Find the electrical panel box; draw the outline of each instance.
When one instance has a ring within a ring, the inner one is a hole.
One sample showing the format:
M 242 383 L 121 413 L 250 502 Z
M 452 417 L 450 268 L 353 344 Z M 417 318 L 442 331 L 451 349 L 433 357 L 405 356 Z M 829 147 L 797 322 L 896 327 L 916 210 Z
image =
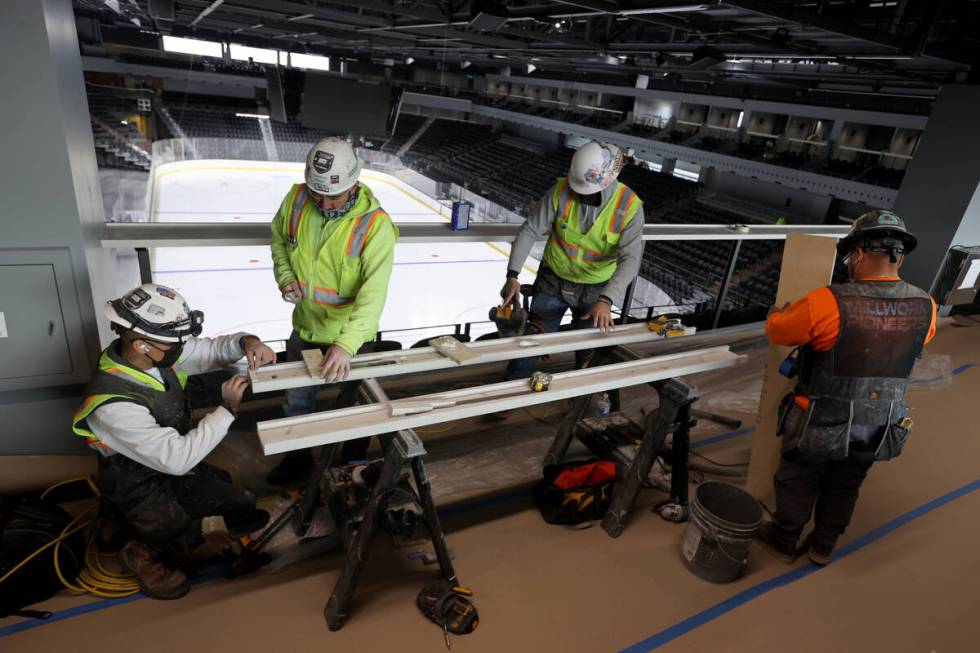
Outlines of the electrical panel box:
M 84 343 L 79 305 L 68 251 L 63 249 L 0 249 L 0 391 L 45 387 L 83 382 L 90 377 Z

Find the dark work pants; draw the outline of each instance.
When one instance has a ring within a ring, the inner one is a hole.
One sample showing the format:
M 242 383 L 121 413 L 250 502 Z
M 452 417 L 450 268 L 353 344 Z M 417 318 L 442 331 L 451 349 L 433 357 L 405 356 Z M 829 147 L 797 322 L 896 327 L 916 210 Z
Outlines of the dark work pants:
M 161 473 L 119 454 L 100 459 L 99 474 L 99 486 L 104 498 L 136 532 L 138 539 L 159 549 L 171 552 L 188 552 L 205 541 L 201 532 L 201 518 L 211 516 L 223 516 L 229 529 L 249 521 L 256 504 L 254 496 L 246 490 L 232 484 L 230 475 L 226 471 L 205 463 L 200 463 L 184 476 L 175 476 Z
M 314 385 L 286 390 L 283 409 L 286 416 L 297 416 L 315 412 L 315 399 L 322 386 Z M 295 329 L 291 334 L 286 346 L 286 361 L 293 362 L 303 360 L 302 351 L 317 348 L 325 353 L 329 346 L 307 342 L 301 339 Z M 370 437 L 344 442 L 342 452 L 344 461 L 362 460 L 366 457 L 370 442 Z M 357 382 L 342 382 L 340 386 L 340 393 L 335 407 L 348 406 L 353 403 Z M 374 342 L 367 342 L 359 349 L 358 354 L 370 353 L 374 348 Z M 302 450 L 285 454 L 289 456 L 312 456 L 311 450 Z
M 786 544 L 795 546 L 805 526 L 813 516 L 814 526 L 811 541 L 820 548 L 832 549 L 838 538 L 847 528 L 859 495 L 859 490 L 873 462 L 870 453 L 860 457 L 853 454 L 846 459 L 819 463 L 796 462 L 782 458 L 774 480 L 776 507 L 774 518 L 774 532 Z
M 800 459 L 795 448 L 795 442 L 804 417 L 804 412 L 798 408 L 792 407 L 783 426 L 782 456 L 774 480 L 776 507 L 772 532 L 786 546 L 796 546 L 804 528 L 812 517 L 815 523 L 810 542 L 823 549 L 832 549 L 849 524 L 859 495 L 860 488 L 875 459 L 872 448 L 851 441 L 849 457 L 841 460 L 816 462 Z

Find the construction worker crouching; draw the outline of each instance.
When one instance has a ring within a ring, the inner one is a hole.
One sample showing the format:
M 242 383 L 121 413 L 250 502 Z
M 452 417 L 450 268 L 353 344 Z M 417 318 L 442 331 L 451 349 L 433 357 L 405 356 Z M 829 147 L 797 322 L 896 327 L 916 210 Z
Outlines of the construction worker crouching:
M 591 141 L 578 149 L 573 156 L 567 177 L 559 178 L 524 223 L 511 249 L 508 265 L 507 280 L 501 293 L 504 307 L 517 300 L 520 288 L 517 277 L 535 242 L 548 238 L 541 265 L 536 278 L 529 319 L 545 332 L 557 331 L 566 311 L 571 308 L 574 328 L 596 326 L 605 330 L 612 326 L 611 307 L 622 303 L 627 287 L 637 276 L 642 256 L 642 234 L 644 218 L 641 200 L 629 187 L 617 181 L 623 162 L 623 154 L 615 145 Z M 507 369 L 507 379 L 530 377 L 536 358 L 512 360 Z M 583 368 L 591 352 L 580 350 L 576 355 L 576 365 Z
M 790 305 L 772 311 L 766 323 L 766 333 L 771 343 L 799 347 L 796 389 L 784 399 L 780 412 L 781 458 L 774 480 L 776 507 L 773 521 L 762 527 L 759 538 L 777 558 L 790 563 L 804 551 L 815 564 L 826 564 L 852 516 L 861 485 L 873 463 L 898 457 L 912 426 L 904 400 L 909 377 L 924 344 L 935 335 L 936 306 L 928 292 L 902 281 L 897 274 L 904 258 L 918 243 L 895 213 L 874 210 L 859 217 L 846 237 L 838 243 L 838 253 L 846 264 L 851 281 L 817 289 Z M 815 526 L 800 548 L 797 543 L 812 515 Z
M 319 141 L 308 153 L 305 171 L 305 184 L 294 185 L 284 199 L 272 223 L 271 246 L 275 277 L 284 300 L 295 304 L 292 315 L 293 330 L 286 345 L 287 361 L 301 361 L 303 350 L 319 348 L 325 353 L 320 371 L 326 382 L 342 382 L 349 376 L 351 356 L 370 350 L 383 309 L 392 270 L 398 230 L 370 189 L 359 181 L 361 165 L 350 143 L 335 137 Z M 312 454 L 307 450 L 288 453 L 268 477 L 269 483 L 278 484 L 301 479 L 312 470 Z M 318 385 L 287 390 L 283 410 L 288 417 L 314 412 Z M 344 444 L 344 455 L 348 461 L 365 457 L 369 438 Z
M 147 283 L 106 304 L 105 314 L 119 337 L 103 352 L 83 403 L 73 418 L 73 431 L 99 453 L 99 489 L 111 512 L 121 517 L 136 536 L 121 551 L 122 564 L 137 576 L 142 592 L 151 598 L 174 599 L 188 593 L 191 584 L 174 560 L 206 542 L 201 519 L 222 516 L 228 529 L 208 534 L 224 537 L 247 534 L 264 526 L 270 515 L 256 508 L 254 495 L 232 484 L 229 473 L 201 461 L 222 441 L 231 426 L 249 380 L 236 374 L 221 386 L 221 406 L 201 419 L 193 429 L 184 390 L 189 375 L 221 369 L 246 356 L 252 369 L 275 361 L 275 354 L 256 337 L 243 333 L 213 338 L 200 338 L 203 313 L 190 310 L 182 296 L 169 287 Z

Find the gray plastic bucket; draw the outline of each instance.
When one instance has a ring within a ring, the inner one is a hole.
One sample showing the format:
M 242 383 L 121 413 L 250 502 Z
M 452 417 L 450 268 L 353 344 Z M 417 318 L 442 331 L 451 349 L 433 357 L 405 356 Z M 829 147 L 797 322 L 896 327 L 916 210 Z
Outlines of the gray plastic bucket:
M 696 575 L 711 582 L 722 583 L 733 581 L 740 575 L 747 561 L 750 544 L 756 535 L 763 519 L 763 511 L 756 499 L 742 489 L 731 484 L 713 480 L 701 483 L 695 489 L 690 506 L 690 515 L 685 536 L 680 548 L 681 556 L 686 567 Z

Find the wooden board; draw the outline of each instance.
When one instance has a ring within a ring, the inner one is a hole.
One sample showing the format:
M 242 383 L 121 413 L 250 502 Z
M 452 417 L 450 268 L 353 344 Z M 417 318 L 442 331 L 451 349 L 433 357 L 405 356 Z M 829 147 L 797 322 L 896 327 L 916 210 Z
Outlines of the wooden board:
M 575 351 L 581 349 L 646 343 L 663 339 L 664 337 L 650 331 L 644 322 L 624 325 L 616 325 L 604 332 L 594 328 L 472 342 L 466 344 L 467 349 L 477 356 L 464 362 L 457 362 L 445 356 L 432 347 L 357 355 L 351 361 L 350 381 L 440 370 L 460 366 L 504 361 L 531 355 L 538 356 Z M 268 392 L 327 383 L 317 375 L 311 376 L 303 360 L 266 366 L 249 372 L 253 392 Z M 686 330 L 693 334 L 694 330 L 692 326 Z
M 440 353 L 458 363 L 462 363 L 479 358 L 479 354 L 471 349 L 465 344 L 451 336 L 443 336 L 433 339 L 429 343 L 432 347 Z
M 532 392 L 527 379 L 522 379 L 311 414 L 259 422 L 257 426 L 258 435 L 266 455 L 340 442 L 367 436 L 447 422 L 504 410 L 509 410 L 619 388 L 738 365 L 746 357 L 733 354 L 726 345 L 706 349 L 677 353 L 555 374 L 547 392 Z
M 303 359 L 308 373 L 311 378 L 317 379 L 321 378 L 320 373 L 320 369 L 323 357 L 322 352 L 318 349 L 309 349 L 302 352 Z
M 781 375 L 778 370 L 780 364 L 793 348 L 770 344 L 763 381 L 757 425 L 752 437 L 752 448 L 746 489 L 758 499 L 766 499 L 773 492 L 772 479 L 778 465 L 781 441 L 776 434 L 777 413 L 780 401 L 796 382 Z M 836 254 L 836 239 L 821 236 L 791 235 L 786 238 L 775 305 L 780 306 L 799 299 L 813 289 L 829 284 L 832 277 Z

